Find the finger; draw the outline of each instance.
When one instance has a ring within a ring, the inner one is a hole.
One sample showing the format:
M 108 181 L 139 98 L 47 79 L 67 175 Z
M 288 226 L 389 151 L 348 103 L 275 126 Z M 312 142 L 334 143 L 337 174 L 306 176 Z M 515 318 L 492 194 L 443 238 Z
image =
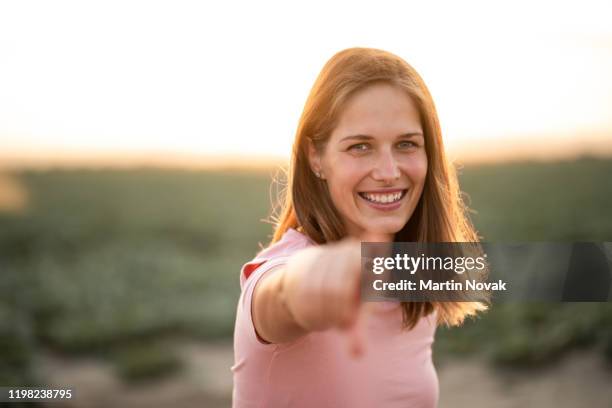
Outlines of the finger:
M 373 309 L 371 303 L 364 303 L 362 306 L 353 325 L 349 328 L 347 337 L 348 341 L 348 347 L 350 356 L 354 358 L 359 358 L 364 355 L 367 349 L 367 324 Z
M 353 325 L 349 328 L 347 337 L 348 343 L 348 347 L 349 355 L 354 358 L 360 358 L 365 352 L 366 347 L 365 344 L 364 321 L 364 316 L 362 316 L 362 313 L 359 313 Z

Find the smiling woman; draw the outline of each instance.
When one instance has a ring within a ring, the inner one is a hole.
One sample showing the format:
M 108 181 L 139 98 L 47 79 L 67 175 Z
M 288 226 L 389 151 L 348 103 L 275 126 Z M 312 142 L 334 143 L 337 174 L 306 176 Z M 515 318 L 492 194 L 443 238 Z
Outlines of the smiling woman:
M 339 52 L 328 61 L 313 86 L 300 119 L 294 144 L 288 190 L 272 243 L 241 269 L 241 294 L 238 305 L 234 338 L 235 357 L 233 407 L 434 407 L 438 399 L 438 380 L 431 356 L 431 349 L 437 324 L 455 325 L 486 307 L 476 302 L 393 302 L 362 305 L 359 298 L 361 263 L 361 241 L 477 242 L 476 233 L 465 215 L 454 170 L 447 162 L 435 107 L 425 84 L 413 68 L 400 58 L 390 53 L 375 49 L 353 48 Z

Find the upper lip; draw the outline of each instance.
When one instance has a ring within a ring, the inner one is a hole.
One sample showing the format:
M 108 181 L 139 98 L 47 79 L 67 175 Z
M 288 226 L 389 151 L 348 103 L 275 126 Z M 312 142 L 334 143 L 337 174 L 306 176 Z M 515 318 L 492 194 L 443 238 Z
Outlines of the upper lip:
M 382 189 L 377 189 L 364 191 L 360 191 L 360 193 L 380 194 L 389 194 L 394 193 L 401 192 L 407 189 L 408 188 L 384 188 Z

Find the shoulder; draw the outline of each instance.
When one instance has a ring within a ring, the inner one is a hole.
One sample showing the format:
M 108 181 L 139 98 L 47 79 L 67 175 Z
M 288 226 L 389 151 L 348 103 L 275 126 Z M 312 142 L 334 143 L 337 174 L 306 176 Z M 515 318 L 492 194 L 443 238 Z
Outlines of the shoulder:
M 282 263 L 294 253 L 304 248 L 317 244 L 308 237 L 308 236 L 290 227 L 283 235 L 280 240 L 272 244 L 258 253 L 254 258 L 243 265 L 240 272 L 240 279 L 241 287 L 243 287 L 247 279 L 257 270 L 264 265 L 268 269 L 274 266 Z
M 244 350 L 247 345 L 268 346 L 270 345 L 262 342 L 257 335 L 253 322 L 251 309 L 254 292 L 257 285 L 265 276 L 269 276 L 279 269 L 279 267 L 286 263 L 291 255 L 302 249 L 315 244 L 305 234 L 301 233 L 294 229 L 289 229 L 283 235 L 280 240 L 272 244 L 258 253 L 253 259 L 243 265 L 240 272 L 240 288 L 241 290 L 236 317 L 235 336 L 239 349 Z

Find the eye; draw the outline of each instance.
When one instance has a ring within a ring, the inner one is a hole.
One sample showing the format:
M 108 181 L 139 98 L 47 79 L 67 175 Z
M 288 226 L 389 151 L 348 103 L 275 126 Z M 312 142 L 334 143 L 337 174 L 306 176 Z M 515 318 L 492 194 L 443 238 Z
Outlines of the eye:
M 350 151 L 359 152 L 364 152 L 368 150 L 369 150 L 370 147 L 369 144 L 365 143 L 360 143 L 358 144 L 352 145 L 346 150 Z
M 407 149 L 415 147 L 418 147 L 418 144 L 414 142 L 406 140 L 404 141 L 402 141 L 397 144 L 397 147 L 401 149 Z

